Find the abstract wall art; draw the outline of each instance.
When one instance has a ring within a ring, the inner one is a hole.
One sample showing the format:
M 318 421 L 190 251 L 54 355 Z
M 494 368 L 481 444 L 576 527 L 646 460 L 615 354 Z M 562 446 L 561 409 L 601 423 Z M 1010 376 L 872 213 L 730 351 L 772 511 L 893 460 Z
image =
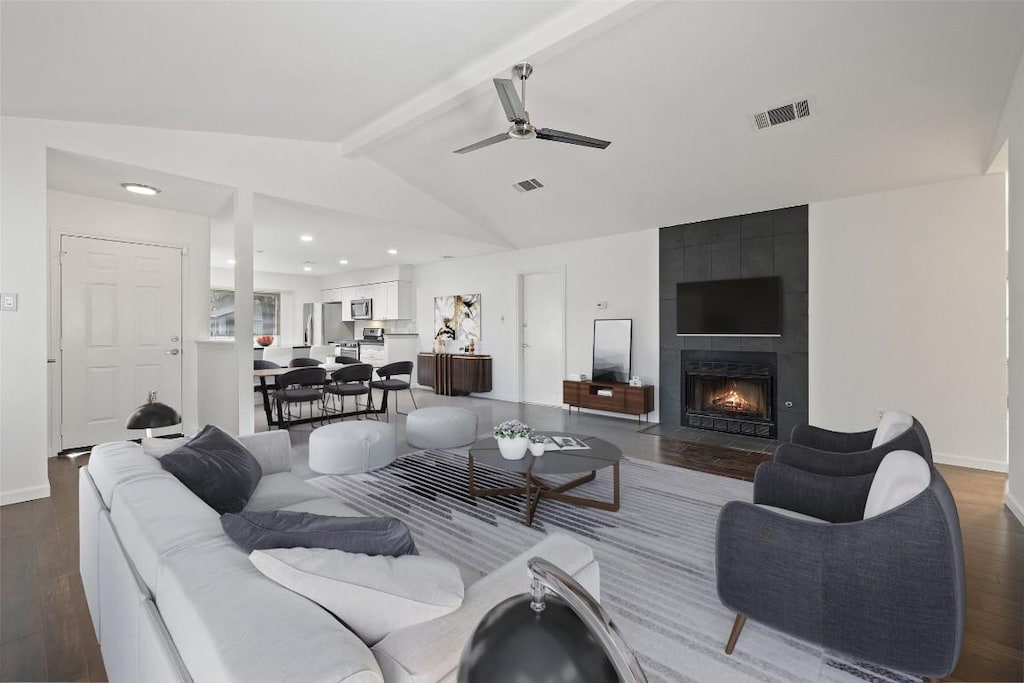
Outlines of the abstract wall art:
M 466 342 L 473 340 L 480 341 L 481 319 L 481 294 L 448 295 L 434 298 L 434 317 L 435 339 L 449 339 Z

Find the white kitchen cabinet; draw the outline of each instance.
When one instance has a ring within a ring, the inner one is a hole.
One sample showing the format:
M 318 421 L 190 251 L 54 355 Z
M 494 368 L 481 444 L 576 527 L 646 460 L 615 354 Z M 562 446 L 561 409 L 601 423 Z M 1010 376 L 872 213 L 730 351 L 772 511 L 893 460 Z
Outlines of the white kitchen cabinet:
M 372 286 L 372 306 L 373 318 L 376 320 L 387 320 L 392 318 L 390 313 L 389 304 L 387 296 L 388 283 L 377 283 Z
M 322 290 L 322 302 L 341 302 L 343 306 L 342 321 L 352 322 L 350 303 L 354 300 L 370 299 L 372 303 L 372 316 L 374 320 L 409 320 L 415 318 L 413 282 L 405 281 L 390 281 L 381 283 L 326 289 Z
M 329 302 L 339 302 L 343 301 L 343 288 L 322 289 L 322 294 L 321 301 L 326 303 Z

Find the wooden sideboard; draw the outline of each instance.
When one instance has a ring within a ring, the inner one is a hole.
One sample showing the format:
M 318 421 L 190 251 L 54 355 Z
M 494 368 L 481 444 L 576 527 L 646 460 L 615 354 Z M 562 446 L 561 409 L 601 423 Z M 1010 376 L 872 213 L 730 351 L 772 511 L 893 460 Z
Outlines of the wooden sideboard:
M 625 383 L 564 380 L 563 385 L 563 402 L 578 409 L 583 408 L 636 415 L 639 423 L 641 415 L 645 417 L 654 409 L 654 385 L 631 386 Z M 611 395 L 602 395 L 609 391 Z
M 436 395 L 463 395 L 471 393 L 483 393 L 492 391 L 492 358 L 486 355 L 420 353 L 417 357 L 417 380 L 420 385 L 432 387 Z

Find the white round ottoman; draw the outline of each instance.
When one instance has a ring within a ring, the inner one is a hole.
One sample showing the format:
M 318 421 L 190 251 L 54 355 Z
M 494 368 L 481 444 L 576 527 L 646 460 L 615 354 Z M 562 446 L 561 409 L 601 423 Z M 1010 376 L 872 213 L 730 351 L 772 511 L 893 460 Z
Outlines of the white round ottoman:
M 390 424 L 367 420 L 365 421 L 343 422 L 314 429 L 309 438 L 309 467 L 314 471 L 326 474 L 344 474 L 364 472 L 379 468 L 394 462 L 396 455 L 396 435 L 394 427 Z
M 448 406 L 439 406 L 414 410 L 408 414 L 406 423 L 407 439 L 409 445 L 420 448 L 449 448 L 473 444 L 477 438 L 477 415 L 472 411 L 463 408 Z

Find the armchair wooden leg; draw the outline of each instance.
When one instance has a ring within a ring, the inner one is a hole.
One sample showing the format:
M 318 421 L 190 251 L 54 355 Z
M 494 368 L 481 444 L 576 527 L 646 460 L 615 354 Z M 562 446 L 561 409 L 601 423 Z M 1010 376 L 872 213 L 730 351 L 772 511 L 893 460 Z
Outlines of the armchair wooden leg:
M 734 649 L 739 636 L 745 624 L 746 618 L 743 614 L 737 614 L 734 624 L 725 648 L 725 653 L 731 655 Z

